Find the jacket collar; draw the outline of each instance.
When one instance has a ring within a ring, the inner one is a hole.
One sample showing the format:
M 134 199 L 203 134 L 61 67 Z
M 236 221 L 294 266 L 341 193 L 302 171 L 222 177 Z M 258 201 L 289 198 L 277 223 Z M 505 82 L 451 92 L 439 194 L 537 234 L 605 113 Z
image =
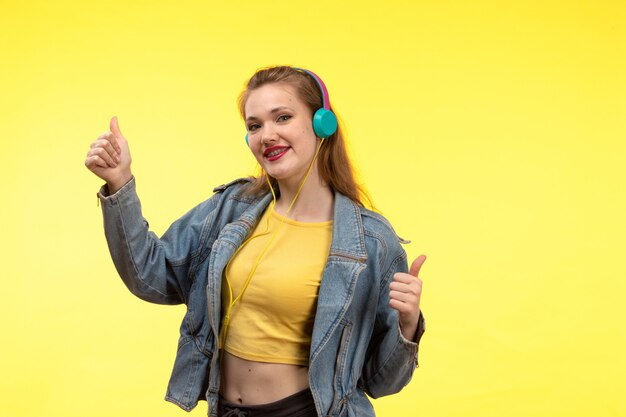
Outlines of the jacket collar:
M 367 257 L 363 229 L 362 218 L 360 212 L 359 206 L 347 197 L 338 192 L 335 192 L 333 235 L 330 252 L 330 256 L 343 256 L 359 262 L 365 262 Z

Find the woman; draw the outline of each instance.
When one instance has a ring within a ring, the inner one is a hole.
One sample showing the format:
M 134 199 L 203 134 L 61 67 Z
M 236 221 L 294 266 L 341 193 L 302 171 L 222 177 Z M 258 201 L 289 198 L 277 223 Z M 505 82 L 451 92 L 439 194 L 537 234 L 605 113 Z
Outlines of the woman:
M 409 382 L 417 362 L 418 343 L 424 331 L 424 321 L 419 309 L 422 283 L 417 274 L 426 257 L 416 258 L 407 274 L 406 255 L 390 225 L 383 217 L 362 207 L 362 193 L 354 180 L 341 133 L 331 109 L 323 82 L 310 71 L 284 66 L 257 70 L 240 97 L 240 111 L 247 127 L 246 140 L 262 171 L 258 177 L 239 179 L 215 189 L 215 195 L 176 221 L 160 239 L 148 230 L 135 189 L 128 145 L 113 117 L 108 131 L 92 144 L 84 164 L 107 183 L 100 190 L 106 236 L 115 266 L 128 288 L 141 299 L 157 303 L 188 305 L 166 398 L 189 412 L 201 400 L 208 400 L 208 416 L 374 416 L 374 411 L 365 393 L 375 398 L 397 392 Z

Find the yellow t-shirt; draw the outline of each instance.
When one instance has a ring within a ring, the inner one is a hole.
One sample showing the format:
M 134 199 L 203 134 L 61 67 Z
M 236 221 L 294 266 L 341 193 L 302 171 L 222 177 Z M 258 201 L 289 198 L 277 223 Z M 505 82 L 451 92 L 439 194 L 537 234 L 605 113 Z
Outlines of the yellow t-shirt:
M 259 256 L 276 233 L 275 237 L 262 258 L 243 295 L 232 308 L 224 349 L 235 356 L 254 361 L 303 365 L 308 365 L 311 338 L 320 283 L 329 252 L 332 238 L 332 221 L 313 223 L 298 222 L 279 215 L 268 208 L 258 223 L 253 236 L 261 234 L 267 230 L 268 234 L 252 239 L 235 255 L 226 272 L 232 289 L 233 300 L 239 295 Z M 222 314 L 225 314 L 229 301 L 228 282 L 224 279 L 222 287 Z

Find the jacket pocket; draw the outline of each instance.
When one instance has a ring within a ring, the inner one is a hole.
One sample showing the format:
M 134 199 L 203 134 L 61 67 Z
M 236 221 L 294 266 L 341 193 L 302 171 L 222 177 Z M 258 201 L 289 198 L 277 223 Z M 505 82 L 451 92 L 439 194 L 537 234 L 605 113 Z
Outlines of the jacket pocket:
M 345 397 L 339 401 L 338 407 L 337 405 L 336 417 L 343 417 L 343 416 L 347 415 L 347 402 L 349 400 Z
M 329 415 L 332 416 L 341 416 L 345 408 L 346 402 L 344 396 L 346 389 L 344 386 L 345 370 L 346 360 L 348 355 L 348 351 L 352 329 L 352 323 L 344 319 L 340 323 L 342 327 L 341 334 L 336 359 L 333 382 L 333 387 L 334 393 L 333 400 Z
M 182 334 L 179 338 L 177 349 L 177 352 L 180 351 L 180 350 L 184 345 L 193 340 L 193 338 L 189 336 L 182 336 Z

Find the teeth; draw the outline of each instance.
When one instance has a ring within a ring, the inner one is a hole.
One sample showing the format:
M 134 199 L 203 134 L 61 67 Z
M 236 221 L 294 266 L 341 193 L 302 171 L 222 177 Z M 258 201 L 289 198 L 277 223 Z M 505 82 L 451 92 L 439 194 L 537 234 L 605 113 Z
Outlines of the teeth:
M 286 150 L 284 147 L 283 149 L 279 149 L 271 152 L 266 156 L 268 157 L 272 157 L 277 155 L 285 151 Z

